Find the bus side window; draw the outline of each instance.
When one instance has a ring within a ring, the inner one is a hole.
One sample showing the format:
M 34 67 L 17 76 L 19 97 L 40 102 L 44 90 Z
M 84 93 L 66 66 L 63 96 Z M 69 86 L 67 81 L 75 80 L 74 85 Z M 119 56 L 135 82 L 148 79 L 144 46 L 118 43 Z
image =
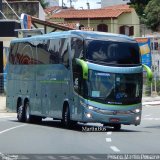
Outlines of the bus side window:
M 69 58 L 68 47 L 68 43 L 67 39 L 63 38 L 61 40 L 60 38 L 59 47 L 59 52 L 61 57 L 61 61 L 68 69 L 69 67 Z
M 47 42 L 49 54 L 49 63 L 52 64 L 56 64 L 60 63 L 60 59 L 59 48 L 59 40 L 55 39 L 50 39 L 48 43 Z
M 10 47 L 9 57 L 9 61 L 11 64 L 15 64 L 16 57 L 16 53 L 18 48 L 18 43 L 14 44 L 11 44 Z
M 74 58 L 82 58 L 83 56 L 83 40 L 80 39 L 76 37 L 73 37 L 71 40 L 71 46 L 72 56 L 71 54 L 72 58 L 76 59 Z

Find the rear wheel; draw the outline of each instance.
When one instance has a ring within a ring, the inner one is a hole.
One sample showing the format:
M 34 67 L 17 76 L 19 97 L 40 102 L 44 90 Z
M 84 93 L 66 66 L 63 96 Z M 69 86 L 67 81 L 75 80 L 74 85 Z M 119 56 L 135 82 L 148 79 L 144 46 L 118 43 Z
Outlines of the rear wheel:
M 29 118 L 31 118 L 30 115 L 29 102 L 26 102 L 24 106 L 25 110 L 25 120 L 26 122 L 30 122 L 31 119 Z
M 25 114 L 25 109 L 23 105 L 21 103 L 17 110 L 17 118 L 19 122 L 25 122 L 26 119 Z

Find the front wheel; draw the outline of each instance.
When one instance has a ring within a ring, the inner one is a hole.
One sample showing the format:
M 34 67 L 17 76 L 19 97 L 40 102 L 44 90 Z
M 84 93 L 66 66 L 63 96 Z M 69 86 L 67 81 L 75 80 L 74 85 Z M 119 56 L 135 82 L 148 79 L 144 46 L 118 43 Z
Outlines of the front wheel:
M 114 126 L 114 130 L 117 131 L 119 131 L 121 128 L 121 124 L 115 124 Z
M 103 126 L 106 126 L 113 127 L 115 131 L 119 131 L 121 128 L 121 124 L 116 124 L 104 123 Z

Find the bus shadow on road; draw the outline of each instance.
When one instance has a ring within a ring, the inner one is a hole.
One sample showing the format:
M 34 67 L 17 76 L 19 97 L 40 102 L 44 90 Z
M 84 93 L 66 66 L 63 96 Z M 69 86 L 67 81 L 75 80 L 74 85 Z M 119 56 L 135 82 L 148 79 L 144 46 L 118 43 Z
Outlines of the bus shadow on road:
M 160 129 L 160 125 L 155 125 L 157 126 L 153 125 L 151 126 L 147 126 L 143 128 L 149 128 Z
M 49 121 L 45 121 L 47 120 L 43 121 L 42 121 L 41 125 L 51 127 L 62 129 L 65 129 L 74 131 L 85 132 L 85 133 L 88 132 L 111 132 L 109 131 L 114 132 L 141 132 L 143 131 L 132 129 L 134 130 L 130 129 L 123 129 L 123 125 L 122 128 L 120 130 L 116 130 L 112 127 L 108 126 L 104 126 L 101 124 L 96 124 L 98 123 L 93 124 L 92 122 L 92 124 L 86 123 L 77 123 L 76 125 L 72 125 L 68 128 L 65 128 L 62 124 L 60 120 L 58 121 L 53 120 Z
M 85 133 L 90 132 L 142 132 L 138 130 L 125 129 L 124 130 L 122 125 L 122 129 L 118 130 L 114 130 L 114 128 L 107 126 L 103 126 L 99 124 L 97 126 L 96 122 L 95 124 L 91 124 L 85 123 L 87 124 L 82 123 L 78 123 L 74 125 L 72 125 L 68 128 L 64 127 L 61 122 L 60 120 L 43 120 L 42 122 L 38 123 L 28 123 L 28 124 L 41 126 L 50 127 L 56 128 L 58 129 L 62 129 L 74 131 L 83 132 Z M 8 120 L 14 122 L 19 122 L 16 120 Z M 160 126 L 159 127 L 160 129 Z

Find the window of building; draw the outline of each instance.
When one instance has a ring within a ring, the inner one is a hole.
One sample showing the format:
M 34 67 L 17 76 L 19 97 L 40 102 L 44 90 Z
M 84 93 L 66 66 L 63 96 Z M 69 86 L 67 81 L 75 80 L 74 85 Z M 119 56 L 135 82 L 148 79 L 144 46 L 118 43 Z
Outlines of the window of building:
M 129 26 L 123 25 L 125 26 L 120 26 L 119 31 L 120 34 L 128 35 L 129 36 L 133 36 L 134 34 L 134 27 L 133 26 Z
M 97 27 L 97 31 L 106 32 L 108 32 L 108 26 L 105 24 L 99 24 Z

